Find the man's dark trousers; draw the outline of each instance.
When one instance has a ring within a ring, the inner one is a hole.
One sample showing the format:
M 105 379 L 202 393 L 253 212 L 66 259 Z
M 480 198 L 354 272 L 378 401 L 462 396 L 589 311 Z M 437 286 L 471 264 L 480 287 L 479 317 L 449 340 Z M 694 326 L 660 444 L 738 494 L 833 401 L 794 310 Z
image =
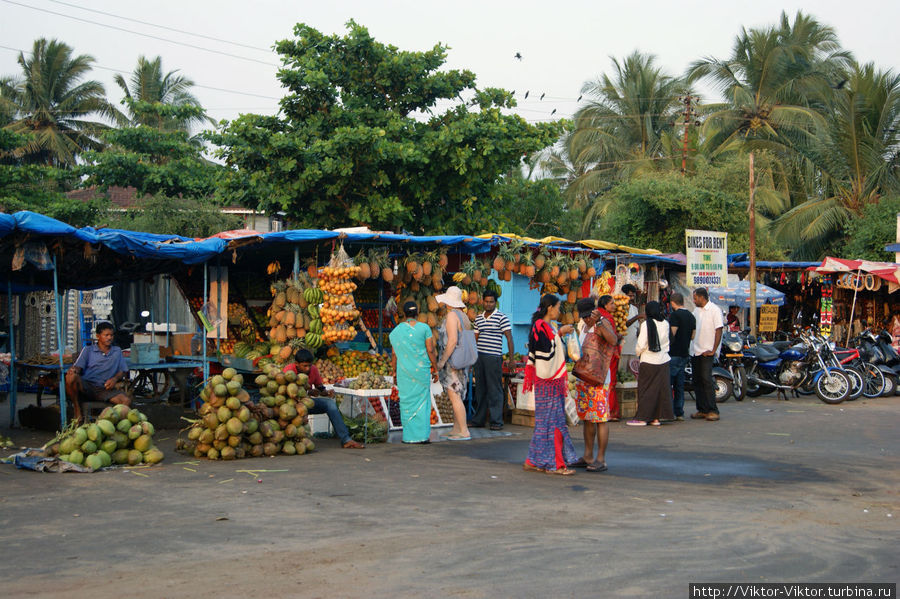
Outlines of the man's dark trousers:
M 714 359 L 714 356 L 694 356 L 692 360 L 692 374 L 697 411 L 705 414 L 714 413 L 718 414 L 718 410 L 715 399 L 715 388 L 712 375 L 712 371 Z
M 478 425 L 484 424 L 489 410 L 490 414 L 490 425 L 497 426 L 503 426 L 502 358 L 503 357 L 479 352 L 477 361 L 474 366 L 474 413 L 471 421 Z

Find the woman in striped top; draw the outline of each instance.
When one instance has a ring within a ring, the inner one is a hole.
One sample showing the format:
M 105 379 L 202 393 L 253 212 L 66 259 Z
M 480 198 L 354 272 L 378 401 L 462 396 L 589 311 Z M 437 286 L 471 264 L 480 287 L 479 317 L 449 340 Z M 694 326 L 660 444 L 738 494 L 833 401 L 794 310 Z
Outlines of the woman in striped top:
M 565 361 L 565 351 L 560 337 L 573 331 L 572 325 L 565 325 L 556 331 L 552 323 L 560 314 L 559 297 L 547 293 L 541 299 L 539 308 L 532 317 L 532 329 L 529 335 L 528 356 L 525 372 L 524 391 L 534 390 L 535 414 L 535 427 L 527 458 L 523 467 L 527 471 L 545 472 L 550 474 L 571 475 L 575 472 L 566 466 L 577 461 L 577 455 L 566 425 L 565 402 L 568 388 Z

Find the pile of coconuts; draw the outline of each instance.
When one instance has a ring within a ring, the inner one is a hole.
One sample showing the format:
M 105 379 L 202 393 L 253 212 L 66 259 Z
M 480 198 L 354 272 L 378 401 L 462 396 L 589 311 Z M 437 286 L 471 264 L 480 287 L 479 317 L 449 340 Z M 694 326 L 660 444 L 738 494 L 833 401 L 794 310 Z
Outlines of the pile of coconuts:
M 260 403 L 255 403 L 243 386 L 243 376 L 231 367 L 207 380 L 200 394 L 204 402 L 198 411 L 199 418 L 187 429 L 187 439 L 179 438 L 175 448 L 190 452 L 197 458 L 230 460 L 279 454 L 300 455 L 313 451 L 316 447 L 309 437 L 308 410 L 314 403 L 308 396 L 308 376 L 292 372 L 282 372 L 275 364 L 270 364 L 254 381 L 260 391 Z

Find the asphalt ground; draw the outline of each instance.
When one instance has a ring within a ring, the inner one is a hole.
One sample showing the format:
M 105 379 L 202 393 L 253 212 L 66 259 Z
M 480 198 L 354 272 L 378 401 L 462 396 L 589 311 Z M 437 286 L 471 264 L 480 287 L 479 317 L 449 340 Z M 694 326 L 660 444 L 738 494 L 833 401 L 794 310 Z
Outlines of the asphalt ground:
M 220 462 L 199 461 L 173 452 L 176 431 L 160 430 L 155 436 L 167 459 L 159 466 L 84 474 L 41 474 L 0 465 L 0 597 L 329 597 L 687 597 L 689 582 L 897 582 L 900 578 L 900 434 L 900 397 L 859 400 L 831 407 L 810 396 L 786 401 L 772 397 L 722 404 L 720 422 L 688 421 L 656 427 L 633 427 L 612 423 L 606 473 L 561 477 L 522 471 L 531 429 L 507 426 L 502 436 L 418 446 L 380 444 L 358 451 L 340 449 L 336 439 L 320 440 L 314 454 Z M 16 429 L 0 429 L 21 445 L 40 445 L 49 435 Z M 581 428 L 573 428 L 573 441 L 581 451 Z

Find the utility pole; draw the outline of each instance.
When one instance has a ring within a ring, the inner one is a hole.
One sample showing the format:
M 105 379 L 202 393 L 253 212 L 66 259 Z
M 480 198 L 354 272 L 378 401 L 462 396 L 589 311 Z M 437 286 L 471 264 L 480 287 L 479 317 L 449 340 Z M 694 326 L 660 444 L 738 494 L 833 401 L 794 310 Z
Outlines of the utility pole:
M 684 99 L 685 110 L 683 114 L 684 118 L 684 126 L 683 143 L 681 175 L 686 176 L 686 161 L 688 150 L 688 132 L 691 121 L 692 111 L 691 103 L 693 99 L 691 95 L 687 95 Z
M 753 152 L 750 152 L 749 159 L 749 203 L 748 207 L 749 215 L 749 256 L 750 268 L 749 272 L 750 286 L 750 325 L 751 335 L 757 336 L 757 287 L 756 264 L 755 208 L 755 191 L 754 158 Z

